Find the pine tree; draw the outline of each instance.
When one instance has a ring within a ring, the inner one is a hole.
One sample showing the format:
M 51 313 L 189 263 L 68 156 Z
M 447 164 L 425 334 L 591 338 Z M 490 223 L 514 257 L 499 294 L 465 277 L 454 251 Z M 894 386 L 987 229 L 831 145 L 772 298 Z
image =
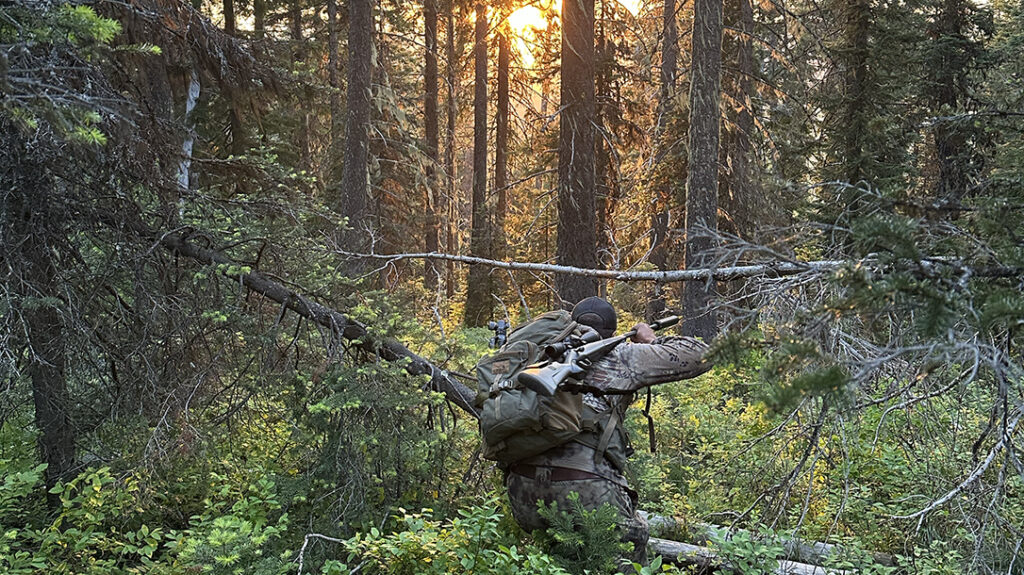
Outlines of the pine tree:
M 556 262 L 561 265 L 588 268 L 597 268 L 597 235 L 596 222 L 594 121 L 595 117 L 594 0 L 580 0 L 562 3 L 560 127 L 558 174 L 558 216 Z M 570 304 L 597 294 L 597 280 L 583 276 L 558 275 L 556 279 L 556 289 L 561 300 Z
M 487 40 L 488 23 L 485 3 L 476 4 L 476 14 L 474 56 L 475 65 L 474 90 L 474 127 L 472 217 L 470 248 L 471 256 L 490 257 L 492 233 L 487 202 Z M 483 326 L 489 318 L 493 305 L 491 298 L 492 290 L 489 269 L 482 265 L 472 265 L 469 272 L 464 320 L 466 326 Z
M 693 38 L 690 97 L 689 170 L 686 185 L 686 268 L 705 267 L 710 261 L 709 255 L 714 246 L 712 235 L 717 228 L 719 132 L 720 128 L 720 91 L 722 28 L 722 0 L 697 0 L 694 5 Z M 683 333 L 711 340 L 717 333 L 716 315 L 710 308 L 714 292 L 714 285 L 691 282 L 684 290 L 683 310 L 684 316 Z

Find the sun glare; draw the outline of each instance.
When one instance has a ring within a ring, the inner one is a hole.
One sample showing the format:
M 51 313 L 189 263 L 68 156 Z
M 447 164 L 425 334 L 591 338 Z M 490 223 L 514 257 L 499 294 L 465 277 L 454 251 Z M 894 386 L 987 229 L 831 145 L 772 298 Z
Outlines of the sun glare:
M 542 0 L 517 9 L 507 17 L 507 21 L 515 36 L 513 44 L 527 67 L 531 66 L 534 60 L 531 47 L 537 40 L 540 33 L 547 29 L 548 22 L 546 13 L 552 11 L 560 14 L 562 0 Z M 635 17 L 642 6 L 643 0 L 616 0 Z

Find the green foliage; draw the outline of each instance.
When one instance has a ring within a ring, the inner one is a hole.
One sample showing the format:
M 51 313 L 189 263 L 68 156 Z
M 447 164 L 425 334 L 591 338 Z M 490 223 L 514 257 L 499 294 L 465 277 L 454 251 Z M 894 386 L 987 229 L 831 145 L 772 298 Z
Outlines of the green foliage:
M 720 565 L 727 566 L 731 571 L 740 575 L 761 575 L 775 571 L 779 565 L 779 559 L 783 556 L 784 548 L 777 540 L 774 533 L 763 531 L 756 537 L 745 531 L 738 531 L 730 534 L 716 531 L 711 534 L 711 544 L 717 555 Z
M 163 527 L 131 524 L 138 484 L 134 479 L 116 480 L 106 467 L 81 475 L 69 483 L 56 485 L 49 493 L 59 498 L 60 509 L 50 517 L 40 513 L 39 500 L 33 502 L 42 485 L 43 465 L 28 470 L 4 470 L 4 480 L 0 490 L 0 528 L 4 532 L 0 544 L 0 570 L 13 575 L 23 575 L 58 572 L 65 573 L 116 574 L 134 572 L 148 572 L 157 570 L 163 544 L 170 539 L 170 535 Z M 21 505 L 38 513 L 33 517 L 19 518 L 18 509 Z
M 88 146 L 101 146 L 107 144 L 107 136 L 101 128 L 103 120 L 93 99 L 76 85 L 98 83 L 84 78 L 94 71 L 90 69 L 123 28 L 118 21 L 98 15 L 92 6 L 83 4 L 23 3 L 17 2 L 10 6 L 0 7 L 0 43 L 6 52 L 18 45 L 19 63 L 45 67 L 56 66 L 68 73 L 63 75 L 58 87 L 48 85 L 41 91 L 34 82 L 23 85 L 15 81 L 13 90 L 8 87 L 6 78 L 8 63 L 5 57 L 0 68 L 4 77 L 0 84 L 12 97 L 0 98 L 0 118 L 8 119 L 26 131 L 35 131 L 47 124 L 68 142 Z
M 917 575 L 955 575 L 968 572 L 965 558 L 960 550 L 950 541 L 938 540 L 933 542 L 927 547 L 915 546 L 911 555 L 899 558 L 899 566 L 904 569 Z
M 842 544 L 839 552 L 828 555 L 822 566 L 827 570 L 834 570 L 840 572 L 854 572 L 860 575 L 893 575 L 898 572 L 899 568 L 882 565 L 877 563 L 871 553 L 863 548 L 855 538 L 846 538 Z
M 50 32 L 42 28 L 40 36 L 45 37 L 48 32 L 53 34 L 53 40 L 60 36 L 66 37 L 73 45 L 98 44 L 109 44 L 121 30 L 121 24 L 115 20 L 98 16 L 92 6 L 84 5 L 72 5 L 68 4 L 60 7 L 53 16 L 54 29 Z
M 540 502 L 538 513 L 551 525 L 546 531 L 534 533 L 540 544 L 556 557 L 566 570 L 572 573 L 609 573 L 614 572 L 621 557 L 631 550 L 632 544 L 620 540 L 621 534 L 617 524 L 619 518 L 618 511 L 607 503 L 596 509 L 588 510 L 579 502 L 579 493 L 572 492 L 568 497 L 571 506 L 570 510 L 560 510 L 556 501 L 550 505 Z
M 288 513 L 280 513 L 281 505 L 277 500 L 274 483 L 262 478 L 249 486 L 244 493 L 235 493 L 235 487 L 228 483 L 222 483 L 215 491 L 214 498 L 204 501 L 207 511 L 190 518 L 190 527 L 177 535 L 167 547 L 175 552 L 182 566 L 186 569 L 217 575 L 255 574 L 264 575 L 283 573 L 287 568 L 287 553 L 268 553 L 268 549 L 288 529 Z M 225 477 L 213 476 L 214 481 L 224 482 Z
M 342 544 L 349 555 L 347 565 L 332 560 L 324 565 L 324 573 L 356 573 L 403 575 L 424 575 L 458 573 L 481 575 L 521 575 L 532 574 L 561 575 L 566 573 L 555 560 L 530 546 L 523 548 L 517 545 L 511 534 L 500 529 L 502 516 L 498 509 L 498 499 L 492 498 L 476 506 L 459 510 L 457 519 L 442 521 L 428 518 L 429 509 L 419 513 L 410 513 L 400 509 L 401 514 L 394 517 L 397 522 L 396 532 L 385 534 L 375 527 L 364 533 L 358 534 Z
M 117 575 L 133 573 L 168 575 L 185 571 L 217 574 L 258 573 L 266 575 L 284 573 L 288 565 L 279 549 L 275 554 L 267 552 L 287 527 L 287 514 L 282 514 L 273 493 L 274 484 L 266 480 L 257 481 L 241 494 L 225 484 L 216 490 L 216 496 L 206 501 L 207 511 L 191 518 L 189 527 L 179 531 L 141 519 L 145 513 L 140 507 L 141 485 L 136 477 L 115 478 L 107 467 L 85 473 L 65 484 L 59 484 L 49 491 L 59 499 L 59 509 L 53 514 L 45 514 L 40 497 L 44 466 L 19 470 L 4 462 L 3 481 L 0 490 L 0 570 L 11 575 L 38 575 L 44 573 L 87 573 L 97 575 Z

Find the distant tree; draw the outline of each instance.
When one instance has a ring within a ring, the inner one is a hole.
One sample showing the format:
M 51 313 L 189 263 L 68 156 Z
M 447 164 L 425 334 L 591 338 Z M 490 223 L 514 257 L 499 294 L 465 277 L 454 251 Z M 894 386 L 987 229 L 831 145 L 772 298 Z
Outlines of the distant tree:
M 712 234 L 717 228 L 718 190 L 719 171 L 720 89 L 722 33 L 722 0 L 694 0 L 693 37 L 690 96 L 689 168 L 686 186 L 686 231 L 685 256 L 687 269 L 707 266 L 714 243 Z M 683 303 L 684 321 L 682 328 L 684 334 L 710 339 L 717 334 L 716 318 L 710 306 L 714 293 L 714 283 L 701 284 L 694 282 L 685 287 Z
M 340 95 L 341 88 L 338 75 L 340 68 L 338 25 L 337 0 L 327 0 L 326 5 L 327 27 L 327 71 L 329 91 L 329 133 L 330 139 L 328 169 L 334 170 L 338 156 L 337 150 L 342 144 L 342 137 L 343 119 Z
M 56 258 L 67 224 L 62 208 L 63 194 L 56 193 L 55 182 L 47 166 L 47 154 L 37 143 L 28 142 L 8 120 L 0 118 L 0 132 L 5 142 L 0 180 L 3 184 L 0 236 L 4 247 L 0 255 L 8 272 L 3 282 L 14 292 L 6 294 L 14 301 L 23 326 L 24 368 L 31 382 L 36 427 L 39 431 L 38 444 L 42 462 L 47 463 L 46 482 L 48 487 L 73 478 L 76 465 L 76 429 L 71 417 L 71 396 L 68 389 L 66 335 L 63 321 L 69 310 L 64 303 Z
M 255 38 L 262 41 L 265 37 L 266 31 L 266 17 L 267 11 L 266 0 L 253 0 L 254 32 Z
M 491 256 L 496 259 L 505 259 L 507 252 L 507 243 L 505 227 L 508 208 L 509 187 L 508 182 L 509 124 L 509 88 L 510 46 L 507 29 L 498 35 L 497 97 L 494 178 L 494 183 L 497 200 L 495 208 L 494 236 Z
M 942 0 L 931 18 L 924 62 L 928 75 L 925 81 L 925 91 L 932 114 L 935 118 L 933 131 L 935 158 L 938 165 L 938 176 L 935 180 L 934 191 L 937 201 L 955 206 L 960 203 L 979 178 L 979 162 L 982 131 L 970 122 L 963 121 L 961 114 L 975 104 L 972 86 L 976 81 L 971 72 L 985 59 L 984 39 L 991 35 L 993 26 L 990 11 L 965 0 Z
M 650 261 L 661 270 L 669 269 L 669 231 L 672 220 L 670 213 L 673 195 L 672 188 L 676 186 L 670 180 L 667 167 L 681 165 L 682 161 L 667 161 L 673 154 L 675 135 L 668 133 L 670 116 L 675 113 L 674 99 L 676 95 L 679 53 L 676 0 L 664 0 L 662 16 L 662 31 L 661 56 L 654 138 L 655 153 L 652 192 L 653 197 L 650 229 Z M 655 319 L 666 307 L 663 285 L 657 284 L 654 289 L 654 294 L 645 311 L 647 319 Z
M 595 75 L 594 0 L 565 1 L 562 5 L 560 123 L 558 174 L 558 215 L 556 261 L 561 265 L 589 268 L 596 268 L 598 264 L 597 253 L 594 122 L 595 118 Z M 556 279 L 556 289 L 563 302 L 572 303 L 597 294 L 598 282 L 593 278 L 577 276 L 559 275 Z
M 446 39 L 445 55 L 446 63 L 446 123 L 444 160 L 445 178 L 445 194 L 448 210 L 446 214 L 444 235 L 446 249 L 452 253 L 457 252 L 458 237 L 457 233 L 458 223 L 457 177 L 455 160 L 456 128 L 458 113 L 458 90 L 459 66 L 456 54 L 456 38 L 458 34 L 455 15 L 455 0 L 448 0 L 445 5 Z M 446 295 L 449 299 L 454 296 L 456 281 L 454 262 L 448 262 L 446 270 Z
M 724 216 L 719 223 L 729 232 L 744 238 L 751 238 L 757 224 L 767 216 L 766 203 L 756 191 L 752 138 L 754 126 L 754 73 L 753 50 L 754 16 L 750 0 L 726 0 L 723 16 L 726 33 L 723 39 L 723 57 L 725 61 L 722 84 L 722 92 L 726 99 L 720 156 L 722 171 L 719 187 L 720 208 Z
M 487 39 L 488 26 L 486 5 L 480 1 L 476 6 L 474 57 L 475 66 L 474 81 L 474 123 L 472 212 L 470 255 L 489 257 L 492 232 L 490 228 L 487 200 Z M 488 268 L 482 265 L 472 265 L 469 271 L 464 320 L 466 326 L 482 326 L 489 319 L 493 305 L 491 300 L 492 286 Z
M 370 234 L 373 228 L 368 208 L 369 186 L 369 137 L 371 98 L 372 64 L 374 40 L 373 0 L 348 0 L 349 12 L 349 25 L 348 40 L 349 54 L 348 69 L 346 134 L 342 174 L 338 185 L 341 204 L 339 211 L 347 218 L 350 230 L 345 236 L 344 247 L 351 251 L 362 251 L 369 247 Z
M 228 101 L 230 120 L 230 150 L 233 155 L 243 155 L 248 147 L 245 136 L 245 130 L 242 120 L 242 111 L 237 90 L 229 89 L 225 94 Z M 235 7 L 234 0 L 223 0 L 224 32 L 232 37 L 237 35 Z
M 437 0 L 424 0 L 424 127 L 426 148 L 425 199 L 424 205 L 426 217 L 424 234 L 426 251 L 431 252 L 440 250 L 440 223 L 446 207 L 445 196 L 439 185 L 438 170 L 439 158 L 438 69 L 438 19 Z M 441 269 L 429 260 L 424 267 L 424 286 L 431 291 L 437 288 Z

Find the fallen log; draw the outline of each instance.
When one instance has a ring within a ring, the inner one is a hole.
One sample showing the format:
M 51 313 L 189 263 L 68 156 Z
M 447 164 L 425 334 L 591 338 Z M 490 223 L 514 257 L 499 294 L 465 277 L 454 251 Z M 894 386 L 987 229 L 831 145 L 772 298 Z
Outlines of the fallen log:
M 646 519 L 653 533 L 670 534 L 687 539 L 696 546 L 705 545 L 715 536 L 720 537 L 730 532 L 727 527 L 704 523 L 697 523 L 686 528 L 673 518 L 641 511 L 639 513 Z M 820 565 L 826 563 L 829 559 L 847 555 L 849 551 L 840 545 L 806 540 L 778 535 L 775 540 L 783 546 L 785 559 L 805 564 Z M 866 555 L 876 564 L 890 567 L 896 564 L 894 557 L 889 554 L 867 551 Z M 744 531 L 733 529 L 732 532 Z M 759 536 L 754 535 L 755 540 Z
M 657 538 L 650 538 L 648 544 L 649 548 L 654 554 L 662 556 L 664 560 L 681 566 L 696 566 L 700 572 L 734 571 L 727 561 L 723 561 L 712 549 L 686 543 Z M 778 567 L 771 572 L 777 575 L 840 575 L 847 572 L 835 570 L 827 570 L 823 567 L 780 559 Z
M 479 417 L 473 405 L 475 392 L 465 385 L 455 380 L 446 372 L 412 351 L 400 342 L 392 338 L 379 339 L 372 337 L 365 325 L 344 315 L 338 311 L 313 301 L 256 271 L 244 273 L 230 271 L 239 268 L 237 263 L 221 252 L 204 248 L 193 243 L 184 234 L 168 233 L 156 239 L 161 246 L 172 252 L 207 265 L 222 264 L 221 274 L 270 299 L 299 315 L 327 329 L 361 349 L 378 356 L 387 361 L 408 360 L 404 368 L 410 375 L 430 375 L 430 388 L 444 393 L 447 398 L 475 418 Z

